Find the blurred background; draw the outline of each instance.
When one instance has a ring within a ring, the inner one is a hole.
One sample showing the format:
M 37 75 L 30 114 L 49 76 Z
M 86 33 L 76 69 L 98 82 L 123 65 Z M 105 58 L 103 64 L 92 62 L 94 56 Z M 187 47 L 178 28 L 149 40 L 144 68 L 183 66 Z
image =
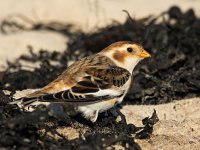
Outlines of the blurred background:
M 101 27 L 104 27 L 114 22 L 124 23 L 127 17 L 127 15 L 121 10 L 127 10 L 132 17 L 137 19 L 150 16 L 157 16 L 162 12 L 169 9 L 170 6 L 176 5 L 180 7 L 184 11 L 190 8 L 193 8 L 196 14 L 200 14 L 200 0 L 155 0 L 151 1 L 147 0 L 73 0 L 75 1 L 69 0 L 22 0 L 18 1 L 14 0 L 7 0 L 5 1 L 1 0 L 0 3 L 0 23 L 5 19 L 12 20 L 17 20 L 26 26 L 30 26 L 30 24 L 35 23 L 46 23 L 55 21 L 58 22 L 73 24 L 75 29 L 79 29 L 85 32 L 94 31 Z M 55 32 L 45 31 L 23 31 L 10 34 L 4 34 L 0 33 L 0 70 L 5 69 L 7 59 L 8 60 L 13 60 L 23 54 L 27 52 L 27 45 L 30 45 L 34 47 L 34 51 L 38 51 L 42 48 L 43 49 L 47 49 L 50 51 L 56 50 L 57 51 L 63 51 L 66 47 L 67 37 L 62 35 Z M 18 17 L 22 15 L 29 19 L 25 21 Z

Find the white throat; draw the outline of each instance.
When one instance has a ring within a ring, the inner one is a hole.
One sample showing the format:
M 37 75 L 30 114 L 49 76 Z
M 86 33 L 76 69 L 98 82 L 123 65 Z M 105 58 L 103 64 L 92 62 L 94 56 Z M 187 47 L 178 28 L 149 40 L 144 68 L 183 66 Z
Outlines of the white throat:
M 125 60 L 125 62 L 123 64 L 113 59 L 112 59 L 115 63 L 117 66 L 127 69 L 132 75 L 132 73 L 134 69 L 141 59 L 139 58 L 132 58 L 134 59 L 129 59 Z
M 127 59 L 122 63 L 116 60 L 112 57 L 113 53 L 111 52 L 109 53 L 103 54 L 103 55 L 108 57 L 118 66 L 122 68 L 127 69 L 132 75 L 133 70 L 139 62 L 140 61 L 143 59 L 139 58 L 133 58 Z

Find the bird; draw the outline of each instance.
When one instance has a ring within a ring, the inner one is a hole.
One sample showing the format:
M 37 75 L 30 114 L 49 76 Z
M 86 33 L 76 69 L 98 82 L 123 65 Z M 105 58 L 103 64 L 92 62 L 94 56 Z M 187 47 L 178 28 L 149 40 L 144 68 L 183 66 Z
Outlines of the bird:
M 77 111 L 81 113 L 86 119 L 91 121 L 96 122 L 98 114 L 112 108 L 121 102 L 127 93 L 131 85 L 133 71 L 136 65 L 142 60 L 151 56 L 141 45 L 131 41 L 119 41 L 113 43 L 105 48 L 101 51 L 99 53 L 82 58 L 71 65 L 57 78 L 42 88 L 19 99 L 10 103 L 11 104 L 17 104 L 19 107 L 28 109 L 30 105 L 36 104 L 46 104 L 48 105 L 52 103 L 66 104 L 77 105 Z

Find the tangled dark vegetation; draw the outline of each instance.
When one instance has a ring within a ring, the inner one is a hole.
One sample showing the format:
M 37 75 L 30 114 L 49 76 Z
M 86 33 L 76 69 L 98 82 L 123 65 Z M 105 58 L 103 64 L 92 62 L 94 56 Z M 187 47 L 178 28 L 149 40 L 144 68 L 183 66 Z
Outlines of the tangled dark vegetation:
M 73 117 L 61 116 L 54 117 L 50 115 L 49 111 L 41 106 L 32 113 L 21 112 L 17 107 L 6 104 L 11 101 L 11 99 L 16 90 L 20 90 L 30 88 L 38 88 L 45 85 L 57 77 L 67 66 L 69 61 L 76 60 L 91 54 L 96 53 L 112 43 L 121 40 L 127 40 L 141 43 L 144 47 L 152 56 L 150 60 L 145 60 L 138 65 L 134 72 L 133 85 L 125 99 L 124 104 L 159 104 L 185 98 L 200 96 L 200 20 L 195 15 L 194 11 L 191 9 L 184 13 L 177 7 L 171 7 L 169 10 L 156 17 L 149 17 L 139 20 L 135 20 L 129 16 L 124 24 L 114 23 L 93 33 L 84 33 L 80 31 L 73 31 L 73 26 L 54 22 L 46 24 L 42 23 L 32 23 L 32 26 L 27 27 L 14 21 L 4 20 L 1 24 L 1 32 L 5 34 L 11 34 L 20 30 L 49 30 L 63 34 L 69 38 L 69 42 L 66 49 L 63 53 L 55 52 L 48 52 L 48 50 L 42 50 L 37 54 L 32 52 L 32 47 L 29 46 L 30 55 L 23 55 L 14 63 L 8 62 L 9 68 L 4 72 L 0 72 L 0 89 L 12 91 L 10 96 L 5 95 L 1 90 L 0 95 L 0 147 L 13 149 L 17 148 L 24 149 L 38 148 L 43 149 L 104 149 L 109 146 L 114 149 L 113 145 L 120 145 L 128 149 L 142 149 L 134 140 L 133 135 L 134 133 L 136 138 L 149 138 L 153 130 L 153 126 L 158 120 L 155 111 L 150 119 L 148 117 L 143 120 L 144 127 L 137 127 L 132 124 L 128 124 L 124 121 L 116 122 L 116 118 L 111 114 L 101 114 L 96 124 L 88 123 L 82 120 L 80 116 Z M 80 129 L 87 129 L 86 133 L 80 133 L 78 139 L 70 140 L 55 130 L 63 127 L 72 127 L 80 131 Z M 21 60 L 31 63 L 39 63 L 40 67 L 30 71 L 22 68 Z M 47 134 L 49 131 L 60 138 L 56 140 Z M 21 17 L 22 20 L 27 21 L 27 18 Z M 75 111 L 71 108 L 69 111 Z

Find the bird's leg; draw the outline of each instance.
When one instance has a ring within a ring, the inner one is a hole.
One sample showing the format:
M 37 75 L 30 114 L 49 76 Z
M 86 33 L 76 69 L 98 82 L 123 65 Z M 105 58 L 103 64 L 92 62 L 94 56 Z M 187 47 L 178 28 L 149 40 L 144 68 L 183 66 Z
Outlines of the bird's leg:
M 95 111 L 94 111 L 93 115 L 90 116 L 90 119 L 93 123 L 97 121 L 95 120 L 97 120 L 99 111 L 97 110 Z
M 118 107 L 117 111 L 120 117 L 121 117 L 121 121 L 123 129 L 124 134 L 128 135 L 129 133 L 129 129 L 126 119 L 125 115 L 121 112 L 119 108 Z
M 99 111 L 97 110 L 89 110 L 83 114 L 85 118 L 89 120 L 94 123 L 95 121 L 96 123 L 96 119 L 97 121 Z
M 111 113 L 116 116 L 120 116 L 121 120 L 120 126 L 121 124 L 122 126 L 122 127 L 124 134 L 128 134 L 128 126 L 125 115 L 120 111 L 120 107 L 115 106 L 114 109 L 111 110 Z
M 118 117 L 119 116 L 119 112 L 118 114 L 117 110 L 119 108 L 115 107 L 117 108 L 114 107 L 109 110 L 109 111 L 114 117 Z M 107 113 L 109 112 L 106 112 L 107 117 L 109 115 Z
M 115 108 L 115 113 L 117 113 L 121 118 L 121 120 L 122 124 L 127 126 L 127 123 L 125 115 L 120 111 L 120 108 L 116 107 L 115 106 L 116 110 Z

